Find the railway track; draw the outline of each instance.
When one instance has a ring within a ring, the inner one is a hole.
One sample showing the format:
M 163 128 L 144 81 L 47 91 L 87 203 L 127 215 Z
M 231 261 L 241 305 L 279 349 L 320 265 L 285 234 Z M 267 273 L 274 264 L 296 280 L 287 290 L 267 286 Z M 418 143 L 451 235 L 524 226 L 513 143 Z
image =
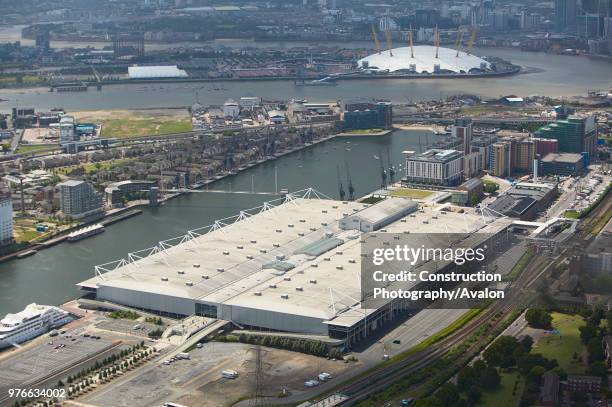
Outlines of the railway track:
M 507 295 L 503 300 L 494 303 L 454 334 L 444 339 L 425 350 L 393 364 L 377 370 L 336 390 L 350 397 L 338 406 L 351 406 L 384 389 L 406 376 L 430 365 L 441 359 L 448 351 L 461 344 L 481 327 L 492 319 L 496 314 L 501 312 L 502 317 L 497 321 L 504 321 L 516 307 L 517 301 L 524 290 L 531 286 L 545 271 L 536 260 L 537 256 L 529 263 L 527 268 L 512 285 Z M 462 359 L 465 363 L 475 356 L 474 352 L 482 347 L 484 341 L 478 341 L 466 349 L 465 356 L 455 363 L 461 363 Z M 549 268 L 563 260 L 566 249 L 544 268 Z

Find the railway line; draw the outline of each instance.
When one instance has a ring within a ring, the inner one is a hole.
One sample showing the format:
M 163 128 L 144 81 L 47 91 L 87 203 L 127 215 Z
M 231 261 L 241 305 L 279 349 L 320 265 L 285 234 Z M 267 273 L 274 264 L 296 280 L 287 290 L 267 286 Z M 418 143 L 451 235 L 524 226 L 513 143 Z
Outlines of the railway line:
M 501 313 L 498 323 L 508 318 L 521 302 L 521 295 L 525 294 L 536 282 L 543 275 L 550 269 L 558 265 L 575 252 L 576 247 L 583 245 L 590 235 L 590 227 L 612 207 L 612 201 L 607 196 L 582 222 L 582 227 L 560 253 L 544 266 L 538 260 L 539 256 L 534 257 L 520 276 L 511 285 L 504 300 L 495 302 L 476 317 L 450 336 L 424 350 L 406 358 L 370 372 L 353 381 L 337 388 L 336 391 L 349 397 L 337 406 L 352 406 L 384 389 L 412 373 L 429 366 L 439 360 L 451 350 L 462 343 L 497 314 Z M 473 343 L 455 363 L 459 365 L 469 362 L 485 344 L 486 340 L 482 339 Z

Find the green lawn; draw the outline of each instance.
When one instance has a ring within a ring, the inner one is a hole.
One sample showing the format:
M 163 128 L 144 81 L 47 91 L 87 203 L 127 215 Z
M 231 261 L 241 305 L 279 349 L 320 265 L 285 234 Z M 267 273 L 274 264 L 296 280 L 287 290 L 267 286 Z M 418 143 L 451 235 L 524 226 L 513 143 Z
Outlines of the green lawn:
M 527 250 L 515 265 L 511 271 L 508 275 L 506 279 L 510 281 L 513 281 L 517 279 L 534 256 L 533 250 L 527 248 Z
M 38 153 L 46 151 L 51 151 L 59 149 L 59 145 L 36 145 L 20 144 L 17 149 L 15 153 L 19 154 Z
M 492 392 L 484 391 L 479 405 L 487 407 L 514 407 L 518 406 L 525 382 L 518 372 L 507 373 L 503 372 L 500 374 L 501 378 L 501 383 L 499 388 Z M 514 390 L 516 384 L 516 392 Z
M 568 210 L 564 212 L 564 217 L 570 219 L 579 219 L 581 213 L 575 210 Z
M 391 196 L 418 199 L 424 199 L 430 196 L 435 193 L 433 191 L 416 189 L 403 188 L 399 188 L 392 191 L 390 193 Z
M 551 359 L 556 359 L 560 367 L 564 369 L 568 374 L 584 374 L 585 370 L 584 365 L 572 357 L 575 351 L 580 356 L 584 350 L 584 346 L 580 339 L 579 327 L 585 324 L 582 317 L 578 315 L 570 315 L 558 313 L 552 313 L 553 321 L 552 326 L 559 330 L 559 334 L 549 334 L 543 337 L 537 342 L 532 351 L 535 353 L 540 353 L 545 357 Z
M 106 138 L 122 138 L 146 136 L 151 135 L 160 135 L 176 133 L 187 132 L 192 130 L 191 118 L 178 118 L 159 116 L 134 115 L 130 117 L 104 120 L 101 137 Z

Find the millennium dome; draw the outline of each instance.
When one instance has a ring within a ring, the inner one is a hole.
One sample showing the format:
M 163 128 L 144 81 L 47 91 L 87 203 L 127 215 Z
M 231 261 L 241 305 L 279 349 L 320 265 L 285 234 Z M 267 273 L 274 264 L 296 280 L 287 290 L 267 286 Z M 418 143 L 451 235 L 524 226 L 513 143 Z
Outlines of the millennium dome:
M 446 72 L 463 73 L 469 73 L 474 70 L 485 71 L 490 69 L 491 65 L 485 60 L 479 57 L 460 51 L 457 55 L 457 50 L 448 48 L 439 47 L 436 59 L 436 46 L 420 45 L 414 46 L 412 56 L 410 47 L 393 48 L 391 51 L 387 50 L 373 54 L 359 60 L 358 63 L 360 68 L 375 71 L 391 72 L 402 71 L 421 73 L 442 73 Z

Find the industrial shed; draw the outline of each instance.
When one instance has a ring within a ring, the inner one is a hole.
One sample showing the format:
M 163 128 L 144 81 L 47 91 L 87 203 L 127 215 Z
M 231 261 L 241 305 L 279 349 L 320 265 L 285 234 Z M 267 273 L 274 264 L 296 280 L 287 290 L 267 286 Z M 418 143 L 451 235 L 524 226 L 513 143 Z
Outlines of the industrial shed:
M 384 227 L 403 217 L 404 217 L 417 210 L 418 206 L 417 203 L 409 199 L 399 198 L 387 198 L 381 202 L 371 206 L 355 214 L 346 216 L 340 220 L 340 228 L 344 230 L 358 230 L 362 232 L 372 232 Z

